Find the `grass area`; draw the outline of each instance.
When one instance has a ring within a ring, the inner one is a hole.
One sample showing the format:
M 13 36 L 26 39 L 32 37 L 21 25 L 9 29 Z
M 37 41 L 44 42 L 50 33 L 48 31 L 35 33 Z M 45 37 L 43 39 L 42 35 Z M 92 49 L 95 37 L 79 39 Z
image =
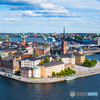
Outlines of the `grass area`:
M 34 77 L 30 77 L 30 79 L 42 79 L 43 77 L 36 78 Z

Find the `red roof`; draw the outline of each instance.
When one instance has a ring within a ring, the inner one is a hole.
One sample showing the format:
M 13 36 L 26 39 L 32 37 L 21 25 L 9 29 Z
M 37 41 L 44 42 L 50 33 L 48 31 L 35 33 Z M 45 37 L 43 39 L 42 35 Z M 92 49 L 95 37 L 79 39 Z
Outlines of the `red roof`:
M 23 46 L 24 48 L 28 48 L 30 46 Z
M 35 42 L 34 45 L 37 45 Z

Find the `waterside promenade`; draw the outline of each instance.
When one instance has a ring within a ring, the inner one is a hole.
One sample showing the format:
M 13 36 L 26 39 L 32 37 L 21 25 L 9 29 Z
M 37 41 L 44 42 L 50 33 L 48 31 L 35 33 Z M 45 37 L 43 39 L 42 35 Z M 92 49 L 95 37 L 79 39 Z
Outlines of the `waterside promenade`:
M 8 74 L 8 73 L 1 71 L 0 70 L 0 75 L 4 76 L 5 77 L 16 80 L 21 82 L 30 83 L 52 83 L 56 82 L 65 81 L 66 78 L 70 76 L 68 76 L 57 78 L 47 78 L 37 79 L 33 79 L 25 78 L 20 76 L 12 75 L 12 77 L 11 77 L 7 75 L 4 74 Z M 97 64 L 95 64 L 97 65 L 91 68 L 84 67 L 82 66 L 76 65 L 74 66 L 76 67 L 71 69 L 76 70 L 76 74 L 74 76 L 77 78 L 88 76 L 98 74 L 100 74 L 100 63 L 99 60 Z

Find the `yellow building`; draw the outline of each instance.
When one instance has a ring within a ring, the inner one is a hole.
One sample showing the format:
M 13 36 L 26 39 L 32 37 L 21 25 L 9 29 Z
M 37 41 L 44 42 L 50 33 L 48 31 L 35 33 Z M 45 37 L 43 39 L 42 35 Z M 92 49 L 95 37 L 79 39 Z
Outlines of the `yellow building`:
M 52 61 L 54 62 L 44 63 L 38 66 L 41 68 L 41 77 L 47 78 L 45 77 L 51 77 L 52 75 L 53 70 L 55 73 L 62 71 L 60 70 L 64 70 L 65 67 L 63 62 L 57 61 Z
M 83 64 L 84 60 L 85 60 L 85 56 L 79 53 L 74 53 L 75 57 L 75 64 Z

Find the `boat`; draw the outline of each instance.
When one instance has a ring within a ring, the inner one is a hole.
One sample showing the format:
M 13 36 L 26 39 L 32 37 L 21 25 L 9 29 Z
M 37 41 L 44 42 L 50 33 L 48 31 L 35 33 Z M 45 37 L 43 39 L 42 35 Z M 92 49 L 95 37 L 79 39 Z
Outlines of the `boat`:
M 54 37 L 49 37 L 48 36 L 47 41 L 54 42 L 56 41 Z
M 66 80 L 66 81 L 70 81 L 76 79 L 76 77 L 74 76 L 69 76 L 71 77 L 67 77 Z
M 43 37 L 43 40 L 47 40 L 47 38 L 45 37 Z

